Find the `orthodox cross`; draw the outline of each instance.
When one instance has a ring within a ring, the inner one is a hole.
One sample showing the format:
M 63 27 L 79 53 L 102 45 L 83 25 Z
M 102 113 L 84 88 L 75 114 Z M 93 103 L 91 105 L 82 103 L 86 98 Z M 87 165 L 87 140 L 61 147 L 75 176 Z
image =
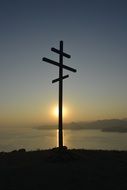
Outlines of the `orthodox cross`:
M 69 75 L 67 75 L 63 76 L 63 69 L 70 70 L 68 71 L 76 72 L 76 69 L 69 67 L 63 64 L 63 57 L 70 58 L 72 57 L 68 54 L 64 52 L 63 51 L 63 41 L 60 41 L 60 48 L 59 50 L 55 48 L 51 48 L 51 52 L 52 51 L 58 54 L 59 54 L 59 63 L 50 59 L 49 59 L 45 57 L 44 56 L 42 60 L 46 62 L 54 65 L 59 67 L 59 78 L 52 80 L 52 83 L 59 82 L 59 118 L 58 122 L 59 138 L 59 148 L 62 148 L 63 146 L 63 116 L 62 118 L 63 114 L 63 79 L 65 79 L 69 77 Z

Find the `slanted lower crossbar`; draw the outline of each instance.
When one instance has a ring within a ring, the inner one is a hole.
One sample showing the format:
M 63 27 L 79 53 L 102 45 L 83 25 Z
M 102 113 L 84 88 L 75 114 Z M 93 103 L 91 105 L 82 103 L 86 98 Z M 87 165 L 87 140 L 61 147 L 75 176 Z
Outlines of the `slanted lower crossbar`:
M 53 83 L 60 81 L 62 79 L 59 78 L 52 80 L 52 84 Z M 68 78 L 69 76 L 70 75 L 66 75 L 61 78 L 63 79 L 62 80 Z

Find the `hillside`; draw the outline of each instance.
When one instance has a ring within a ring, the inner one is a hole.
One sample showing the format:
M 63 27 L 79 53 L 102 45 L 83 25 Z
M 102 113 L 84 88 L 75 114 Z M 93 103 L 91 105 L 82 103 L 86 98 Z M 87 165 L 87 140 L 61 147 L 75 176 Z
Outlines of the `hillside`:
M 121 151 L 104 151 L 82 150 L 68 150 L 60 151 L 56 149 L 51 150 L 35 151 L 31 151 L 27 152 L 24 150 L 15 151 L 8 153 L 0 152 L 0 184 L 2 190 L 21 190 L 28 189 L 26 190 L 55 189 L 65 190 L 95 189 L 99 189 L 110 190 L 108 189 L 122 190 L 127 189 L 127 152 Z

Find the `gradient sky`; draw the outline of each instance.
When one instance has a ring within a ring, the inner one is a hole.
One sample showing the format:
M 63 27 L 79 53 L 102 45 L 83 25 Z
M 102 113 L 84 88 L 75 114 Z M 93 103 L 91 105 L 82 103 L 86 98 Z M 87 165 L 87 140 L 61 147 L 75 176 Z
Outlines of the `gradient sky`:
M 63 39 L 64 43 L 65 52 L 70 53 L 72 58 L 68 60 L 66 58 L 64 63 L 77 69 L 78 73 L 64 72 L 71 76 L 64 81 L 64 100 L 68 113 L 65 120 L 66 122 L 75 121 L 82 121 L 111 118 L 123 118 L 127 117 L 127 32 L 127 0 L 21 0 L 1 0 L 0 3 L 0 125 L 26 124 L 39 125 L 43 123 L 47 123 L 56 122 L 56 120 L 52 115 L 52 110 L 57 103 L 58 95 L 58 84 L 53 84 L 50 82 L 58 76 L 58 68 L 47 63 L 40 61 L 44 56 L 58 61 L 58 55 L 50 51 L 51 47 L 59 48 L 59 41 Z

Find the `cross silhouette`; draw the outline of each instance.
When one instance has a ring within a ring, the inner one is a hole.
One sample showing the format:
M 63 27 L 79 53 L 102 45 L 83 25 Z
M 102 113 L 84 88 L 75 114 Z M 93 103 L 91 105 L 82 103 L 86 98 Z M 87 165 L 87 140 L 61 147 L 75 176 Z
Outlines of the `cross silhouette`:
M 51 48 L 51 52 L 52 51 L 58 54 L 59 54 L 59 63 L 50 59 L 49 59 L 45 57 L 42 58 L 42 60 L 46 62 L 54 65 L 59 67 L 59 78 L 52 80 L 52 83 L 59 82 L 59 121 L 58 125 L 60 126 L 58 126 L 59 132 L 59 148 L 62 148 L 63 146 L 63 119 L 62 115 L 63 111 L 63 79 L 65 79 L 69 77 L 69 75 L 67 75 L 63 76 L 63 69 L 64 69 L 68 70 L 72 72 L 76 72 L 76 69 L 69 67 L 63 64 L 63 57 L 70 58 L 72 57 L 68 54 L 64 52 L 63 51 L 63 41 L 60 41 L 60 48 L 59 50 L 55 48 Z

